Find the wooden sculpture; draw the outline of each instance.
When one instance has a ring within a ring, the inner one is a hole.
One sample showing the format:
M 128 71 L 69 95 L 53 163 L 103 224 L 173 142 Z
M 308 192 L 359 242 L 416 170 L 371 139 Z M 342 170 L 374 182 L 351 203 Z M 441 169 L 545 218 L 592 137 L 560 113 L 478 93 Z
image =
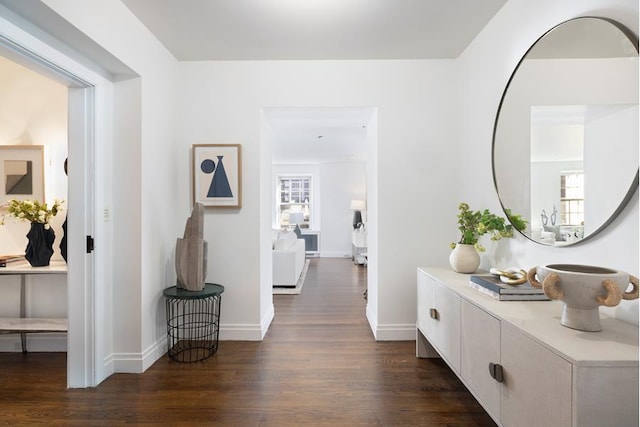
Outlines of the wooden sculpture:
M 204 289 L 207 266 L 207 242 L 203 239 L 204 217 L 204 209 L 202 203 L 196 203 L 193 209 L 190 217 L 187 221 L 183 238 L 178 238 L 176 245 L 176 258 L 175 258 L 177 277 L 177 287 L 191 291 L 199 291 Z

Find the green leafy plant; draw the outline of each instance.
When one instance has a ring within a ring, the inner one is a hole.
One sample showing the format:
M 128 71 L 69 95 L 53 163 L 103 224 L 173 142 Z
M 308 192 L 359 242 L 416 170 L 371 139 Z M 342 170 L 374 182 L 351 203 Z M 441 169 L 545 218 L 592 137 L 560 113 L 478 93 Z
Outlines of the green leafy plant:
M 486 249 L 478 242 L 481 235 L 490 234 L 492 240 L 496 241 L 502 238 L 509 238 L 514 236 L 514 229 L 523 230 L 527 227 L 527 221 L 523 219 L 520 215 L 512 214 L 510 210 L 504 209 L 509 220 L 491 213 L 487 208 L 482 211 L 472 211 L 467 203 L 461 202 L 458 207 L 458 228 L 461 232 L 461 236 L 458 242 L 451 243 L 451 249 L 455 248 L 457 244 L 467 244 L 474 245 L 479 252 L 483 252 Z
M 14 199 L 9 201 L 6 207 L 8 213 L 5 216 L 11 216 L 20 220 L 45 224 L 45 227 L 48 227 L 51 220 L 58 212 L 62 203 L 61 201 L 55 200 L 53 205 L 49 208 L 46 203 L 41 203 L 36 200 L 16 200 Z M 4 224 L 4 215 L 0 220 L 0 225 Z

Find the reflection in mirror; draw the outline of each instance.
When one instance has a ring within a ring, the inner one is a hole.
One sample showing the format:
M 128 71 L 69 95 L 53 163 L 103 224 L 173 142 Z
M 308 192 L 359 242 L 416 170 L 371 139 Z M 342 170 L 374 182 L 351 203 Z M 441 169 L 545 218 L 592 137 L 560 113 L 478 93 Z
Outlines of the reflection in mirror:
M 578 18 L 559 25 L 540 38 L 523 58 L 511 77 L 500 106 L 494 127 L 493 158 L 494 182 L 503 208 L 522 215 L 531 225 L 523 233 L 530 239 L 543 244 L 562 246 L 574 244 L 593 236 L 611 222 L 622 209 L 638 186 L 638 57 L 637 40 L 624 28 L 608 20 L 597 18 Z

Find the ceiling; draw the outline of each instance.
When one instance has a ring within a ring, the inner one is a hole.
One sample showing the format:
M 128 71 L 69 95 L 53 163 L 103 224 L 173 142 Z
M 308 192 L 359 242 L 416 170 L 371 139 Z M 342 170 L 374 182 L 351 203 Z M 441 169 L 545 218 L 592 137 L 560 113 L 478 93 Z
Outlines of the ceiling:
M 368 126 L 375 112 L 375 108 L 357 107 L 337 107 L 333 108 L 263 108 L 263 116 L 273 132 L 273 162 L 284 164 L 309 163 L 324 163 L 341 161 L 360 162 L 365 162 L 367 158 Z
M 441 59 L 458 57 L 507 0 L 226 0 L 121 0 L 179 61 L 230 60 L 344 60 Z M 280 108 L 264 110 L 264 116 L 273 131 L 273 161 L 279 163 L 318 163 L 340 161 L 366 161 L 366 126 L 374 113 L 372 108 Z
M 460 54 L 506 2 L 505 0 L 233 0 L 121 0 L 178 60 L 314 60 L 337 59 L 415 59 L 456 58 Z

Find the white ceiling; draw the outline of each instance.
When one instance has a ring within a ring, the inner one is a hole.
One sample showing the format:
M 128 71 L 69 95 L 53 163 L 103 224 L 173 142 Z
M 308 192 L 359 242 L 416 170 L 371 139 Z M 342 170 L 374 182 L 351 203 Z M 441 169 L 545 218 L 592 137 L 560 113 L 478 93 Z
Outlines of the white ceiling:
M 367 158 L 367 138 L 368 126 L 374 114 L 374 108 L 358 107 L 338 107 L 334 108 L 264 108 L 263 113 L 273 132 L 273 162 L 285 164 L 306 163 L 321 163 L 341 161 L 349 161 L 364 162 Z
M 183 61 L 214 60 L 302 60 L 425 59 L 457 58 L 507 0 L 174 0 L 121 0 L 177 59 Z M 366 127 L 374 112 L 369 108 L 281 108 L 264 110 L 265 116 L 273 131 L 273 160 L 277 163 L 319 163 L 337 161 L 366 161 Z
M 415 59 L 456 58 L 468 45 L 504 4 L 505 0 L 121 0 L 178 60 L 250 60 L 353 59 Z

